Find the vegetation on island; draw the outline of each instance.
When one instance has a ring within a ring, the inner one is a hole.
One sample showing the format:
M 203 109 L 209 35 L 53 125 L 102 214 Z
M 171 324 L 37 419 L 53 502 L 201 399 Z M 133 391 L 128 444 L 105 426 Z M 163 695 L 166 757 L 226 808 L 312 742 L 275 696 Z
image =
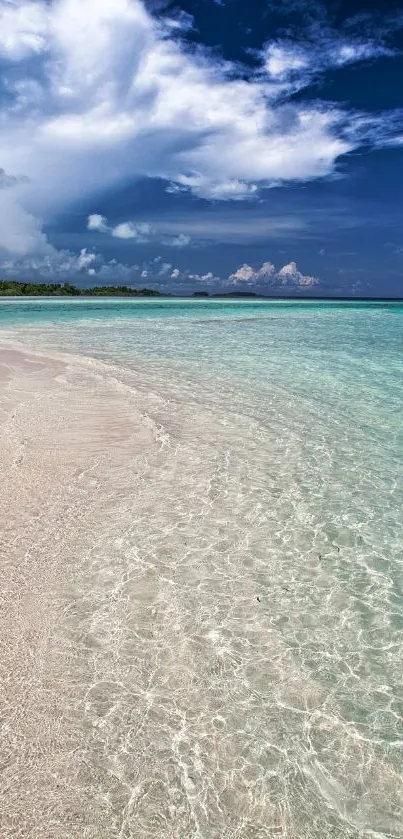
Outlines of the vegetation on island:
M 37 283 L 6 280 L 0 280 L 0 296 L 26 296 L 35 297 L 39 296 L 50 297 L 125 297 L 170 297 L 170 293 L 163 293 L 153 289 L 145 288 L 136 289 L 129 286 L 96 286 L 89 288 L 80 288 L 69 283 Z M 207 291 L 199 290 L 192 293 L 194 298 L 255 298 L 260 296 L 253 292 L 238 291 L 209 294 Z
M 79 288 L 69 283 L 60 284 L 54 283 L 32 283 L 4 280 L 0 282 L 0 296 L 76 296 L 126 296 L 130 297 L 141 296 L 164 296 L 159 292 L 149 288 L 136 289 L 125 286 L 95 286 L 91 288 Z
M 167 292 L 161 292 L 154 289 L 144 288 L 139 289 L 128 286 L 96 286 L 89 288 L 77 287 L 69 283 L 37 283 L 8 280 L 0 280 L 0 297 L 18 297 L 22 296 L 31 297 L 159 297 L 163 298 L 175 296 Z M 347 296 L 339 297 L 332 295 L 317 295 L 310 293 L 303 294 L 300 288 L 288 295 L 285 290 L 280 294 L 265 295 L 250 291 L 235 291 L 210 293 L 204 290 L 198 290 L 188 295 L 194 298 L 225 299 L 232 298 L 243 299 L 247 298 L 256 299 L 287 299 L 332 300 L 346 301 L 393 300 L 400 303 L 403 298 L 379 298 Z
M 169 293 L 163 293 L 150 288 L 133 288 L 124 285 L 118 286 L 111 285 L 105 286 L 94 286 L 90 288 L 80 288 L 70 283 L 23 283 L 16 280 L 0 280 L 0 297 L 171 297 Z M 210 294 L 206 291 L 194 291 L 192 297 L 257 297 L 260 296 L 251 291 L 237 291 L 223 292 L 219 294 Z

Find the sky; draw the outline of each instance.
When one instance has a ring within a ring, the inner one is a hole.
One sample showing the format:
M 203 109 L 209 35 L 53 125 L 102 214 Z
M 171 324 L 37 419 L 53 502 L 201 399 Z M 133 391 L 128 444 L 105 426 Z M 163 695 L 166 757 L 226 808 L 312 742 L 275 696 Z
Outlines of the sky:
M 165 0 L 0 0 L 0 277 L 28 281 L 71 282 L 84 287 L 109 284 L 148 287 L 173 294 L 239 292 L 287 296 L 403 296 L 403 4 L 392 0 Z

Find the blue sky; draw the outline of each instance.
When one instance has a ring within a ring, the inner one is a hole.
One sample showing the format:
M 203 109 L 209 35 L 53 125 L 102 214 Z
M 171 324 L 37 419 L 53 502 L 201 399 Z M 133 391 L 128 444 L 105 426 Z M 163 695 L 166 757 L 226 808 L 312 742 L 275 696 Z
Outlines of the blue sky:
M 253 291 L 266 294 L 374 295 L 403 296 L 403 235 L 401 195 L 403 180 L 403 10 L 396 2 L 272 0 L 180 0 L 176 3 L 153 0 L 0 0 L 0 272 L 3 277 L 74 282 L 84 286 L 109 283 L 148 286 L 175 293 L 231 291 Z

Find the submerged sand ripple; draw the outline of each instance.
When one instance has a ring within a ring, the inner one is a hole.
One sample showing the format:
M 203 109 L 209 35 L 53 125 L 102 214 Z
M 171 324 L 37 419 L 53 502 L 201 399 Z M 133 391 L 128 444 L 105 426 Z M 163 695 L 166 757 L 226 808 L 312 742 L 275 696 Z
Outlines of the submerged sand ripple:
M 175 404 L 147 412 L 144 397 L 115 380 L 104 367 L 5 349 L 0 357 L 3 376 L 0 515 L 4 527 L 1 563 L 1 751 L 0 834 L 3 839 L 135 839 L 302 838 L 398 837 L 403 818 L 403 788 L 398 749 L 400 725 L 394 701 L 385 694 L 386 717 L 373 724 L 373 694 L 383 686 L 377 684 L 376 668 L 362 679 L 366 658 L 354 645 L 361 631 L 354 598 L 343 578 L 343 561 L 331 541 L 324 543 L 325 566 L 310 542 L 294 537 L 283 511 L 296 505 L 298 452 L 290 444 L 282 467 L 278 452 L 259 449 L 259 430 L 237 418 L 238 449 L 231 446 L 227 422 L 207 407 Z M 396 665 L 396 649 L 383 650 L 384 662 Z M 376 626 L 376 610 L 365 619 Z M 356 720 L 356 707 L 362 710 L 362 726 Z M 352 562 L 355 545 L 345 547 Z
M 84 825 L 90 823 L 88 836 L 109 835 L 98 831 L 102 813 L 94 806 L 78 780 L 84 769 L 82 715 L 83 685 L 77 681 L 76 662 L 78 650 L 73 647 L 68 628 L 77 607 L 77 592 L 73 590 L 80 562 L 100 536 L 92 530 L 98 526 L 105 498 L 99 494 L 112 485 L 115 500 L 122 468 L 140 477 L 146 453 L 155 446 L 154 437 L 132 404 L 101 377 L 63 362 L 3 350 L 1 356 L 2 398 L 0 463 L 2 476 L 0 516 L 2 521 L 0 702 L 2 730 L 1 836 L 43 837 L 77 836 Z

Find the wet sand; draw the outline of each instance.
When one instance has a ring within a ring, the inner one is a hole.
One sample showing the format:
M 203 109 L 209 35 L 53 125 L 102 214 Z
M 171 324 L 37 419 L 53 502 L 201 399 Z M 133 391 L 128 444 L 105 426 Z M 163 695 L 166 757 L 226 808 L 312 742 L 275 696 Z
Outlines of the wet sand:
M 147 454 L 156 446 L 154 436 L 129 398 L 101 375 L 74 364 L 4 348 L 0 350 L 0 471 L 1 475 L 0 512 L 1 527 L 0 694 L 1 745 L 0 832 L 2 839 L 17 837 L 41 839 L 103 836 L 102 805 L 87 793 L 96 781 L 96 766 L 86 767 L 84 739 L 90 736 L 84 725 L 85 681 L 78 676 L 85 664 L 84 648 L 91 646 L 91 638 L 76 638 L 72 630 L 82 559 L 103 531 L 103 508 L 100 501 L 112 486 L 115 499 L 121 469 L 130 467 L 133 475 L 140 475 Z

